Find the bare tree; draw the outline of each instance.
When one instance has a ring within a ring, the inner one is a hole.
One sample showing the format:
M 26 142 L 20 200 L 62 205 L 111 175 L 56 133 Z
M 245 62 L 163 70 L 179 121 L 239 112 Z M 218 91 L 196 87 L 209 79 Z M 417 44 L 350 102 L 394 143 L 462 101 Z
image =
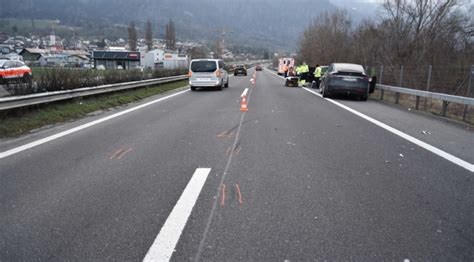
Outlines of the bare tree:
M 385 0 L 383 5 L 384 15 L 384 19 L 380 29 L 383 41 L 383 46 L 389 55 L 386 59 L 392 64 L 404 64 L 411 63 L 416 65 L 425 62 L 429 62 L 433 63 L 441 53 L 445 53 L 447 45 L 452 46 L 458 41 L 457 37 L 461 33 L 466 17 L 457 11 L 460 1 L 456 0 Z
M 171 18 L 167 24 L 166 23 L 165 39 L 167 48 L 172 50 L 176 49 L 176 38 L 174 22 L 173 22 Z
M 216 39 L 215 43 L 214 44 L 212 49 L 214 54 L 213 57 L 216 59 L 221 59 L 223 56 L 223 47 L 221 39 Z
M 380 47 L 380 43 L 378 26 L 373 21 L 367 20 L 363 20 L 360 24 L 354 31 L 352 35 L 351 55 L 350 57 L 352 61 L 365 65 L 383 64 L 381 54 L 383 51 Z
M 454 63 L 458 60 L 468 64 L 472 59 L 472 40 L 474 36 L 474 21 L 467 8 L 460 8 L 462 0 L 385 0 L 380 22 L 376 23 L 368 20 L 362 22 L 355 28 L 351 28 L 351 22 L 347 12 L 340 10 L 325 13 L 314 20 L 305 30 L 300 40 L 299 57 L 311 63 L 328 63 L 340 61 L 351 61 L 364 64 L 383 64 L 391 68 L 399 68 L 401 64 L 415 66 L 421 64 Z M 470 11 L 474 10 L 472 5 Z
M 149 19 L 146 24 L 145 32 L 145 36 L 147 48 L 148 52 L 149 51 L 153 49 L 153 38 L 152 25 Z
M 333 62 L 346 60 L 350 54 L 349 46 L 351 23 L 347 10 L 338 9 L 338 10 L 331 12 L 326 12 L 314 19 L 310 25 L 306 28 L 300 41 L 299 56 L 299 60 L 305 60 L 311 64 L 325 64 Z
M 128 39 L 129 49 L 132 51 L 136 51 L 137 49 L 137 34 L 135 26 L 135 23 L 132 21 L 129 26 L 127 30 L 128 30 Z
M 206 58 L 207 57 L 206 52 L 202 49 L 198 47 L 193 47 L 190 51 L 190 57 L 191 59 L 195 59 Z
M 426 80 L 428 76 L 428 68 L 433 68 L 433 79 L 431 89 L 456 94 L 466 86 L 467 75 L 470 70 L 470 65 L 474 64 L 474 18 L 472 14 L 474 10 L 474 4 L 466 6 L 467 1 L 461 0 L 384 0 L 378 22 L 365 20 L 352 29 L 350 19 L 345 11 L 338 10 L 324 14 L 313 20 L 301 36 L 298 57 L 312 63 L 328 64 L 334 62 L 347 62 L 373 66 L 378 65 L 384 65 L 384 82 L 391 84 L 401 84 L 413 88 L 426 88 Z M 403 64 L 404 73 L 400 70 Z

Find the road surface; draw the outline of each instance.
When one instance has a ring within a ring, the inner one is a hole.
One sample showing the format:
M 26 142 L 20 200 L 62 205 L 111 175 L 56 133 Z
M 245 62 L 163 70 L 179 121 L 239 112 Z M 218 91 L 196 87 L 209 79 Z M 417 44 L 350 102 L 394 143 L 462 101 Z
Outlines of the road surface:
M 75 122 L 49 128 L 26 137 L 0 142 L 0 261 L 15 261 L 168 260 L 172 254 L 171 261 L 224 261 L 407 260 L 473 261 L 474 257 L 474 173 L 468 169 L 474 161 L 474 132 L 468 128 L 425 115 L 371 101 L 337 100 L 338 105 L 305 89 L 283 87 L 283 80 L 269 71 L 258 72 L 255 88 L 249 81 L 254 70 L 246 77 L 231 77 L 230 88 L 220 91 L 180 91 L 171 97 L 159 97 Z M 427 149 L 344 109 L 340 105 L 354 109 L 446 154 Z M 240 112 L 240 97 L 246 87 L 249 112 Z

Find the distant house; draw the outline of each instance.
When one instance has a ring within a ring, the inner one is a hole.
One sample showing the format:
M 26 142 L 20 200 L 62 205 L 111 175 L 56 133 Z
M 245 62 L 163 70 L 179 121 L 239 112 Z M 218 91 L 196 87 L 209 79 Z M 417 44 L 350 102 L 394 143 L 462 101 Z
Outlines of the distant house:
M 63 50 L 61 53 L 69 55 L 78 55 L 88 57 L 92 56 L 91 55 L 91 53 L 83 50 Z
M 90 62 L 90 58 L 87 56 L 83 55 L 79 55 L 73 54 L 75 55 L 68 55 L 66 61 L 68 66 L 71 67 L 82 67 L 86 64 L 89 64 Z
M 163 49 L 154 49 L 142 55 L 142 66 L 153 69 L 166 69 L 187 68 L 188 66 L 188 56 L 184 54 L 180 54 L 176 51 Z
M 10 45 L 2 44 L 0 44 L 0 54 L 4 55 L 14 52 L 14 46 Z
M 108 46 L 106 49 L 106 50 L 111 51 L 126 51 L 128 50 L 124 47 L 116 46 Z
M 17 60 L 21 61 L 24 59 L 20 55 L 16 53 L 14 46 L 0 44 L 0 59 Z
M 18 54 L 21 55 L 23 57 L 23 61 L 29 65 L 38 65 L 39 63 L 40 58 L 44 55 L 46 55 L 50 52 L 49 51 L 45 49 L 31 48 L 25 48 Z
M 14 52 L 13 53 L 5 54 L 0 55 L 0 59 L 14 60 L 17 61 L 23 61 L 23 57 Z
M 42 55 L 38 61 L 39 61 L 39 65 L 43 67 L 65 67 L 67 64 L 67 60 L 68 56 L 64 54 L 44 54 L 46 55 Z
M 140 52 L 122 51 L 93 51 L 92 60 L 93 58 L 95 68 L 98 68 L 98 66 L 103 66 L 107 69 L 134 69 L 140 66 Z

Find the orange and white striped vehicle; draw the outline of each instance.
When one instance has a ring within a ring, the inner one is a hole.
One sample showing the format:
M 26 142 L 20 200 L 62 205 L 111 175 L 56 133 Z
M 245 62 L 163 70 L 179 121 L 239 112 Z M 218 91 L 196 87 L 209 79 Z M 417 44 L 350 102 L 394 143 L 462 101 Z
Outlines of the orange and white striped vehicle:
M 32 75 L 32 70 L 21 61 L 7 60 L 0 60 L 0 84 L 4 84 L 9 82 L 12 81 L 23 80 L 21 81 L 27 82 L 31 81 Z

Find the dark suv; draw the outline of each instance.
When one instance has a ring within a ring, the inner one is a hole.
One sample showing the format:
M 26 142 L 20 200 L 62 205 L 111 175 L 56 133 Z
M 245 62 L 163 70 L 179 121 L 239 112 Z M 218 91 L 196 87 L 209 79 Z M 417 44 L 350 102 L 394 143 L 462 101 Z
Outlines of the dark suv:
M 234 76 L 236 76 L 240 74 L 243 75 L 247 76 L 247 70 L 244 65 L 237 65 L 234 70 Z

